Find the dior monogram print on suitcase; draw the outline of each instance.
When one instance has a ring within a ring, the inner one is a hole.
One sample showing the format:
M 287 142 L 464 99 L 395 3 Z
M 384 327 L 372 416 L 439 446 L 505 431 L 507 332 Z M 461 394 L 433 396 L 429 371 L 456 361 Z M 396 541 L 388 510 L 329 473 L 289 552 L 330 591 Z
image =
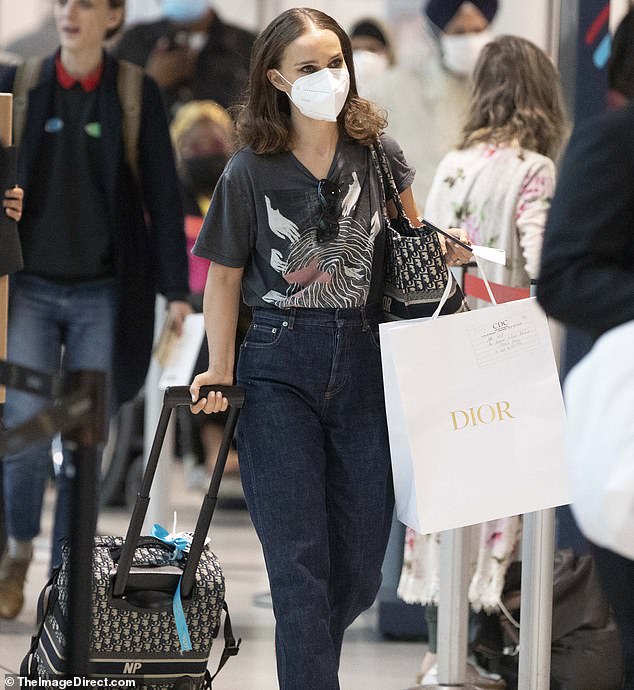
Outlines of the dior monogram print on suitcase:
M 230 411 L 221 448 L 194 532 L 190 540 L 157 534 L 162 538 L 139 536 L 149 501 L 149 493 L 171 411 L 176 406 L 190 403 L 189 388 L 180 386 L 167 389 L 160 420 L 126 538 L 108 536 L 95 538 L 92 573 L 91 678 L 135 679 L 137 688 L 194 690 L 211 686 L 212 678 L 207 669 L 212 643 L 220 631 L 223 609 L 225 613 L 224 633 L 225 643 L 216 674 L 239 647 L 233 636 L 225 599 L 224 577 L 216 556 L 204 546 L 215 505 L 220 482 L 244 393 L 239 388 L 215 386 L 214 390 L 222 389 L 230 404 Z M 65 624 L 68 612 L 69 549 L 65 547 L 61 566 L 41 593 L 38 608 L 39 629 L 21 669 L 21 675 L 30 678 L 46 679 L 61 678 L 65 673 Z

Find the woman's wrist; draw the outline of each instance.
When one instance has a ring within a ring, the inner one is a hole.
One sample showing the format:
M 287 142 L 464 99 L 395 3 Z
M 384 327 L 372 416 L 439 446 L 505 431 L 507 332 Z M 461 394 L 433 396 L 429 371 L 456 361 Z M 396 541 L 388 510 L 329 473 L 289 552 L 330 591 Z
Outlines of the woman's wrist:
M 231 384 L 233 381 L 233 367 L 228 367 L 227 365 L 217 364 L 210 364 L 210 365 L 206 373 L 206 378 L 214 383 L 227 384 Z

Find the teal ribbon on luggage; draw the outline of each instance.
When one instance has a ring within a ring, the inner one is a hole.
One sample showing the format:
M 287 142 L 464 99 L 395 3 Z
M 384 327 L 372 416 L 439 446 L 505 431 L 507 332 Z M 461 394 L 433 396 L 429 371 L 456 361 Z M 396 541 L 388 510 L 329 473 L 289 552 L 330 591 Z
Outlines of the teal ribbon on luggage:
M 192 651 L 192 646 L 181 598 L 181 576 L 174 594 L 172 605 L 173 614 L 182 652 Z M 171 537 L 165 528 L 158 524 L 154 524 L 151 531 L 151 535 L 165 543 L 174 546 L 174 552 L 170 559 L 175 560 L 181 560 L 186 549 L 189 548 L 189 541 L 183 537 Z
M 189 548 L 190 543 L 186 538 L 181 536 L 173 537 L 170 534 L 165 528 L 160 525 L 155 523 L 151 530 L 151 535 L 164 543 L 174 547 L 174 551 L 170 559 L 173 560 L 181 560 L 185 551 Z
M 192 651 L 192 646 L 187 623 L 184 613 L 181 597 L 181 585 L 182 575 L 178 583 L 174 596 L 172 605 L 175 622 L 178 636 L 180 641 L 181 651 L 185 652 Z

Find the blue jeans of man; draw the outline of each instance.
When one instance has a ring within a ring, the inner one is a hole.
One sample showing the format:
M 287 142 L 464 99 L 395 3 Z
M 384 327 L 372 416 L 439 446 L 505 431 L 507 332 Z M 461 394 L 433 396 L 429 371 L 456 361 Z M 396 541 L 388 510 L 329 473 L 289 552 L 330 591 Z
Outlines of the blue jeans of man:
M 246 390 L 246 402 L 240 417 L 237 434 L 240 469 L 248 508 L 264 550 L 276 622 L 276 652 L 280 690 L 339 690 L 338 669 L 344 631 L 360 613 L 372 605 L 381 582 L 381 568 L 393 513 L 393 491 L 378 338 L 378 309 L 297 309 L 283 310 L 255 308 L 252 324 L 241 347 L 237 379 Z
M 18 274 L 11 281 L 8 338 L 8 358 L 12 362 L 50 373 L 83 369 L 109 371 L 111 366 L 116 304 L 114 277 L 76 283 L 58 283 L 34 276 Z M 21 541 L 32 540 L 39 533 L 43 498 L 51 467 L 50 442 L 32 444 L 22 452 L 4 457 L 3 486 L 7 534 Z M 69 534 L 72 479 L 72 457 L 66 448 L 56 483 L 58 491 L 53 536 L 52 566 L 59 564 L 61 541 Z M 40 397 L 8 389 L 4 418 L 8 428 L 18 425 L 48 405 L 50 401 Z

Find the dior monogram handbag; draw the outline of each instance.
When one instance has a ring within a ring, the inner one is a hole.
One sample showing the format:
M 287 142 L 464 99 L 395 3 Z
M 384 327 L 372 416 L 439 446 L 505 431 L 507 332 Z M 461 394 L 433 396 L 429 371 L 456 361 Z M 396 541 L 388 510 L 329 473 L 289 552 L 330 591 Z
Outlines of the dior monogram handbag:
M 206 540 L 239 411 L 244 401 L 244 390 L 236 387 L 217 386 L 201 388 L 201 397 L 211 390 L 222 390 L 230 405 L 223 441 L 194 532 L 172 535 L 156 524 L 152 536 L 140 536 L 149 500 L 149 494 L 172 408 L 192 403 L 188 386 L 177 386 L 166 389 L 157 430 L 126 537 L 95 537 L 92 572 L 92 618 L 90 642 L 90 678 L 136 680 L 135 687 L 156 690 L 198 690 L 211 687 L 213 678 L 206 669 L 212 644 L 223 626 L 225 644 L 216 675 L 231 656 L 237 654 L 240 642 L 234 639 L 225 598 L 224 577 L 216 556 L 206 547 Z M 50 680 L 65 677 L 66 623 L 68 616 L 69 549 L 64 546 L 62 564 L 42 591 L 38 605 L 39 628 L 20 670 L 21 675 L 29 679 Z
M 383 312 L 388 319 L 410 319 L 457 313 L 468 310 L 462 290 L 446 265 L 437 231 L 424 221 L 422 227 L 413 227 L 405 212 L 392 173 L 391 168 L 380 139 L 376 139 L 371 152 L 381 188 L 386 232 L 385 273 Z M 393 202 L 397 212 L 396 218 L 389 218 L 386 206 L 388 199 Z

